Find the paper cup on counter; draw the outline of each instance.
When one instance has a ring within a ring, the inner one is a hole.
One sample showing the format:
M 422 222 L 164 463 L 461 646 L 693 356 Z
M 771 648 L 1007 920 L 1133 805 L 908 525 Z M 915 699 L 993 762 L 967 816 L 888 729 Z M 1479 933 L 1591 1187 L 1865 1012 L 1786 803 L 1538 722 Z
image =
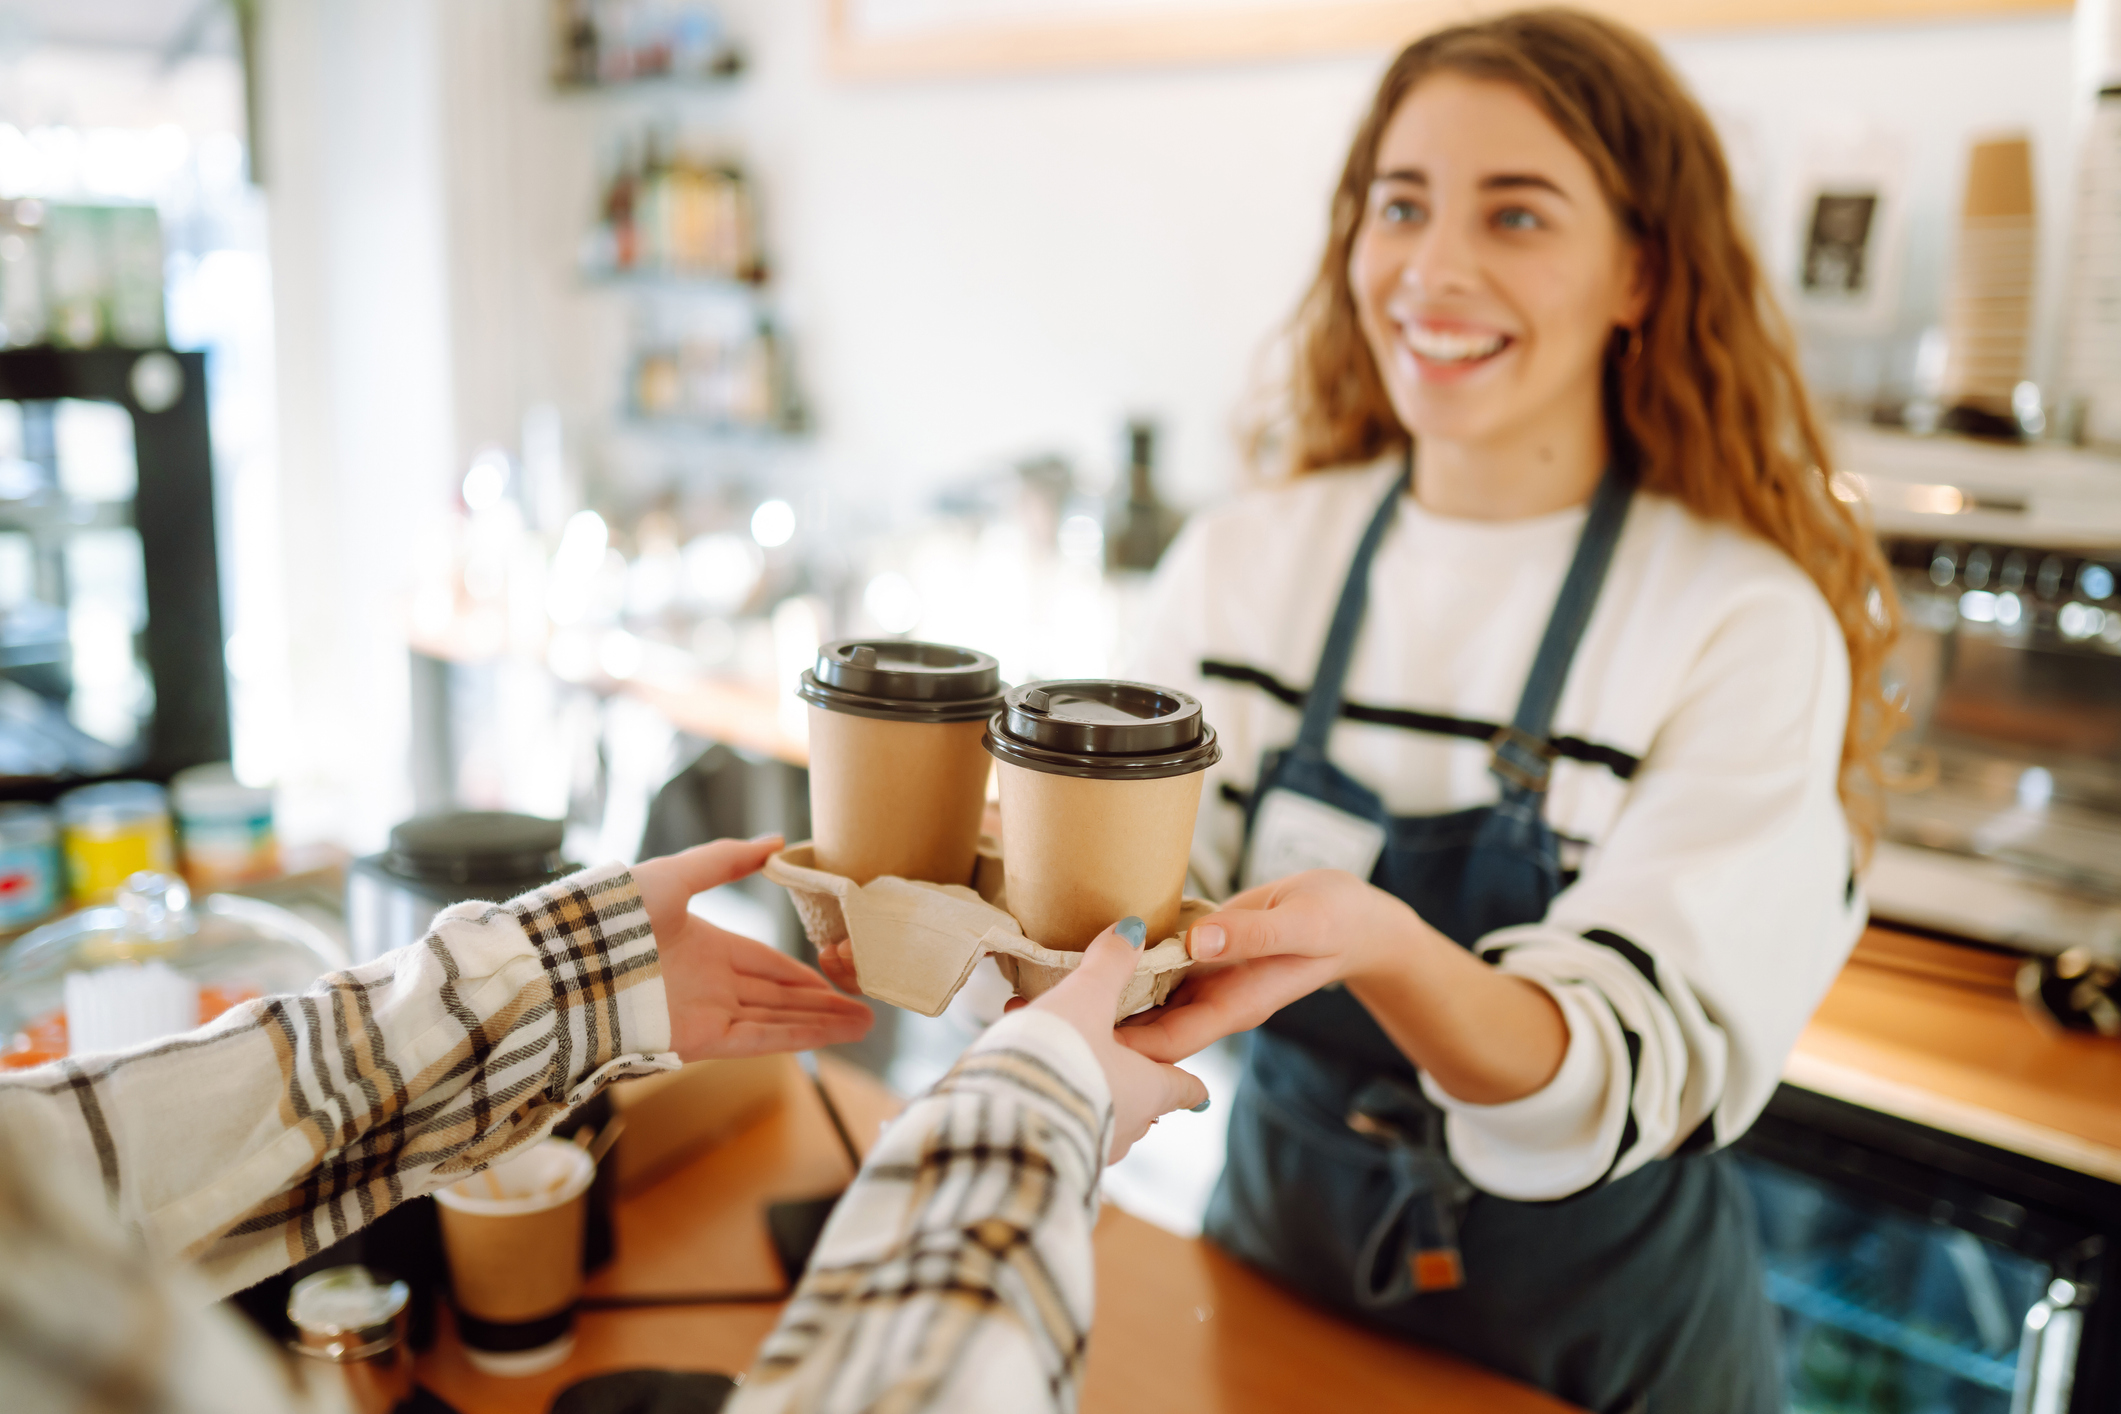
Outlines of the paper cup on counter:
M 436 1192 L 459 1335 L 471 1364 L 487 1373 L 508 1376 L 532 1375 L 562 1363 L 572 1353 L 575 1306 L 582 1289 L 582 1261 L 588 1192 L 596 1167 L 584 1149 L 564 1140 L 546 1139 L 506 1161 Z
M 821 647 L 815 668 L 805 672 L 798 693 L 809 705 L 809 790 L 817 866 L 864 884 L 886 875 L 927 882 L 969 884 L 973 877 L 991 762 L 982 745 L 987 719 L 1000 706 L 1002 686 L 996 659 L 973 650 L 932 643 L 881 639 L 836 641 Z
M 1221 755 L 1198 701 L 1183 693 L 1143 683 L 1106 680 L 1040 682 L 1012 690 L 988 727 L 985 744 L 998 763 L 1007 908 L 1028 937 L 1052 949 L 1080 952 L 1111 923 L 1130 915 L 1144 918 L 1150 939 L 1170 938 L 1177 925 L 1204 771 Z

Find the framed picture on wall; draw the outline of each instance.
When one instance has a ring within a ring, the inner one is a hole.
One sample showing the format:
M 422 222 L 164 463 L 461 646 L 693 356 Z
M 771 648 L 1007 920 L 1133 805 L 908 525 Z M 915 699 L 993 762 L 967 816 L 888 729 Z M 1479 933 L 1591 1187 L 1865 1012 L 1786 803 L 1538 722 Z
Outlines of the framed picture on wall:
M 829 64 L 840 77 L 879 79 L 1001 72 L 1263 60 L 1325 53 L 1390 50 L 1440 25 L 1514 7 L 1459 0 L 1063 0 L 827 0 Z M 1752 26 L 1875 23 L 2070 9 L 2070 0 L 1580 0 L 1591 8 L 1647 30 L 1676 31 Z
M 1887 334 L 1898 314 L 1905 233 L 1904 210 L 1906 143 L 1891 133 L 1870 133 L 1852 138 L 1814 140 L 1785 189 L 1785 206 L 1776 222 L 1783 248 L 1769 254 L 1798 323 L 1821 332 L 1862 336 Z

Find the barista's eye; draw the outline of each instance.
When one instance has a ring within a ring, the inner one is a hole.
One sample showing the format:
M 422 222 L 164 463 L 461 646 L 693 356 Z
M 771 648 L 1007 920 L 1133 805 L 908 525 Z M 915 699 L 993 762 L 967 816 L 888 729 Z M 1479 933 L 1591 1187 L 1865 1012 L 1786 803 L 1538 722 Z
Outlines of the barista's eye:
M 1380 218 L 1389 224 L 1416 224 L 1425 220 L 1427 213 L 1425 206 L 1410 197 L 1397 197 L 1386 200 L 1379 210 Z
M 1536 214 L 1525 207 L 1505 207 L 1498 212 L 1495 218 L 1496 224 L 1506 230 L 1520 231 L 1537 230 L 1544 224 Z

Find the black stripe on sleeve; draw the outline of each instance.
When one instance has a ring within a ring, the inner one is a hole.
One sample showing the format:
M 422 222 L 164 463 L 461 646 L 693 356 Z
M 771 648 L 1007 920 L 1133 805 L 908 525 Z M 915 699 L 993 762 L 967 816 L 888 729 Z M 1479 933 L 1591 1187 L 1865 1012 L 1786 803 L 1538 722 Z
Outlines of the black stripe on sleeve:
M 1660 981 L 1654 959 L 1642 948 L 1625 937 L 1604 929 L 1592 929 L 1582 934 L 1585 939 L 1610 949 L 1628 961 L 1657 991 L 1668 1007 L 1671 999 Z M 1722 1100 L 1719 1096 L 1710 1102 L 1707 1114 L 1689 1135 L 1672 1151 L 1675 1156 L 1705 1153 L 1715 1148 L 1714 1115 Z M 1632 1061 L 1637 1042 L 1631 1032 L 1629 1038 Z M 1630 1101 L 1632 1106 L 1633 1093 L 1631 1081 Z
M 1409 709 L 1381 707 L 1346 700 L 1341 707 L 1341 717 L 1362 723 L 1483 742 L 1493 740 L 1503 724 Z M 1306 694 L 1258 668 L 1214 660 L 1202 660 L 1199 665 L 1201 676 L 1253 686 L 1291 708 L 1301 708 Z M 1630 780 L 1640 766 L 1640 758 L 1617 749 L 1570 736 L 1550 738 L 1548 744 L 1558 756 L 1604 767 L 1621 780 Z
M 1638 945 L 1625 937 L 1604 929 L 1591 929 L 1581 934 L 1585 939 L 1614 951 L 1633 966 L 1661 995 L 1663 991 L 1654 959 Z
M 1622 1024 L 1622 1030 L 1628 1054 L 1629 1066 L 1628 1100 L 1624 1126 L 1612 1161 L 1595 1186 L 1602 1186 L 1610 1182 L 1622 1161 L 1636 1145 L 1640 1136 L 1640 1131 L 1634 1108 L 1636 1089 L 1639 1079 L 1639 1065 L 1642 1048 L 1642 1040 L 1638 1033 Z
M 1674 1151 L 1675 1156 L 1687 1156 L 1708 1153 L 1716 1147 L 1714 1116 L 1712 1111 Z

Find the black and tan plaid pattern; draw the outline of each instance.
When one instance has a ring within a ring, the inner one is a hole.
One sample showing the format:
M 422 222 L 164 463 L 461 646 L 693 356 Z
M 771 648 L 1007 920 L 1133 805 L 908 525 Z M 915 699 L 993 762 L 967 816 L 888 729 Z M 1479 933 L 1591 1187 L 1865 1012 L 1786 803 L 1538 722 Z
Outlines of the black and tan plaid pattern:
M 191 1257 L 222 1290 L 234 1290 L 335 1242 L 412 1196 L 433 1190 L 534 1140 L 611 1078 L 675 1067 L 655 945 L 638 892 L 624 867 L 612 866 L 572 876 L 503 905 L 463 903 L 443 912 L 424 941 L 353 969 L 327 975 L 300 995 L 269 997 L 238 1007 L 200 1031 L 118 1054 L 75 1058 L 0 1078 L 0 1123 L 24 1105 L 57 1114 L 86 1171 L 99 1173 L 111 1203 L 158 1255 Z
M 1095 1183 L 1109 1144 L 1110 1109 L 1101 1075 L 1081 1038 L 1044 1013 L 1020 1012 L 1003 1021 L 885 1135 L 830 1223 L 809 1268 L 732 1411 L 807 1411 L 1070 1410 L 1075 1405 L 1091 1317 L 1090 1231 L 1096 1216 Z

